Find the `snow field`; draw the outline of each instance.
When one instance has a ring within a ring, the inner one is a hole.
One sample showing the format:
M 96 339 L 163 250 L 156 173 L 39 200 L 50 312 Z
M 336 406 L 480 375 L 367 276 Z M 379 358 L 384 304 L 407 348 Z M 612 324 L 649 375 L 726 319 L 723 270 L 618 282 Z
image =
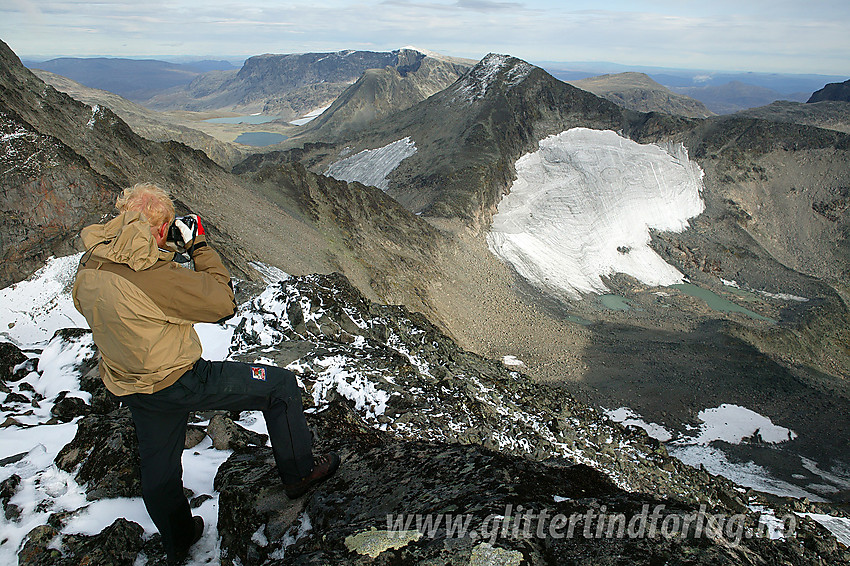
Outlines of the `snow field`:
M 649 247 L 651 230 L 679 232 L 689 227 L 688 220 L 704 211 L 702 197 L 702 170 L 688 159 L 684 146 L 642 145 L 622 137 L 615 132 L 575 128 L 541 140 L 538 151 L 522 156 L 516 163 L 517 179 L 499 205 L 487 238 L 491 252 L 513 266 L 519 274 L 541 289 L 565 298 L 580 299 L 583 294 L 609 292 L 602 278 L 618 273 L 625 273 L 648 285 L 661 286 L 683 282 L 683 275 Z
M 405 159 L 415 154 L 417 150 L 415 144 L 409 136 L 380 148 L 364 150 L 352 156 L 340 160 L 330 165 L 325 175 L 348 182 L 359 182 L 368 186 L 374 186 L 386 191 L 389 183 L 388 176 Z

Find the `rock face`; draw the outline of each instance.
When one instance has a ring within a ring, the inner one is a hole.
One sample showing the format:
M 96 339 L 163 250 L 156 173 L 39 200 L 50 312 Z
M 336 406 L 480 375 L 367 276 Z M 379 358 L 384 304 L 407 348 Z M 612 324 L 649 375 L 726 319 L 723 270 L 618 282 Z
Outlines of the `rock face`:
M 79 421 L 77 432 L 73 441 L 64 447 L 56 457 L 56 464 L 60 469 L 70 472 L 75 472 L 75 478 L 81 484 L 86 484 L 86 496 L 90 500 L 115 497 L 135 497 L 141 495 L 138 448 L 134 425 L 128 409 L 124 408 L 105 415 L 90 415 Z
M 101 214 L 107 210 L 118 188 L 107 178 L 94 171 L 85 160 L 58 139 L 40 133 L 0 100 L 0 164 L 4 189 L 0 202 L 3 228 L 0 238 L 2 265 L 0 269 L 0 288 L 21 279 L 39 267 L 52 255 L 66 255 L 74 250 L 73 243 L 81 228 L 98 220 Z
M 463 61 L 428 55 L 411 49 L 404 49 L 399 52 L 398 61 L 395 65 L 368 70 L 340 95 L 327 110 L 309 124 L 309 131 L 320 130 L 319 139 L 334 139 L 360 131 L 372 122 L 408 108 L 448 87 L 470 69 L 475 61 Z
M 411 72 L 422 79 L 428 75 L 433 82 L 437 77 L 435 72 L 419 72 L 423 58 L 427 61 L 424 65 L 425 69 L 433 69 L 437 65 L 422 53 L 411 48 L 389 52 L 343 51 L 333 53 L 269 54 L 249 58 L 238 72 L 213 72 L 200 76 L 182 90 L 157 95 L 145 103 L 148 107 L 159 109 L 174 109 L 197 110 L 223 109 L 247 113 L 258 112 L 288 120 L 329 104 L 351 85 L 360 79 L 366 70 L 392 68 L 404 76 Z M 462 66 L 451 62 L 450 66 Z
M 807 102 L 809 103 L 813 103 L 825 101 L 835 101 L 850 102 L 850 80 L 840 83 L 832 83 L 828 84 L 822 89 L 813 93 Z
M 90 565 L 131 566 L 136 563 L 137 557 L 144 544 L 143 539 L 143 530 L 138 524 L 122 519 L 117 519 L 114 523 L 95 536 L 77 535 L 69 535 L 61 536 L 58 529 L 50 525 L 44 525 L 36 528 L 28 534 L 27 540 L 19 554 L 18 566 L 74 566 L 83 564 Z M 56 546 L 56 538 L 61 539 L 61 551 Z

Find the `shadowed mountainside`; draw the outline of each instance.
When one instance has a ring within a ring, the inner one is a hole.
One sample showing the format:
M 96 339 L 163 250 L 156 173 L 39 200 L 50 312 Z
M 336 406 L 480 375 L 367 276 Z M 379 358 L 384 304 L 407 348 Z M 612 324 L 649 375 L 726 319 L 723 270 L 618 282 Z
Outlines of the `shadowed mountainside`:
M 807 102 L 810 103 L 815 103 L 825 101 L 835 101 L 850 102 L 850 80 L 840 83 L 832 83 L 828 84 L 822 89 L 813 93 Z
M 222 167 L 229 168 L 244 158 L 244 154 L 232 144 L 222 142 L 197 130 L 176 124 L 166 117 L 120 96 L 104 90 L 93 89 L 60 75 L 36 69 L 32 72 L 47 84 L 79 101 L 92 106 L 103 106 L 109 108 L 130 126 L 139 135 L 153 141 L 176 141 L 203 152 Z

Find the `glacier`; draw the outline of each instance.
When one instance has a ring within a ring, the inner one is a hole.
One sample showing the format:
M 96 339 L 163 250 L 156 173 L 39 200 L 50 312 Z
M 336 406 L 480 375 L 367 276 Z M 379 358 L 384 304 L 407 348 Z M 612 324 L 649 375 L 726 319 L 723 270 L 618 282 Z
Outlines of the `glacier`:
M 688 220 L 704 211 L 702 169 L 688 159 L 687 149 L 681 144 L 640 144 L 609 130 L 574 128 L 540 140 L 538 150 L 522 156 L 516 163 L 517 178 L 498 206 L 486 238 L 491 252 L 514 268 L 523 277 L 546 292 L 562 298 L 580 299 L 583 294 L 603 294 L 609 291 L 602 279 L 617 273 L 627 274 L 650 286 L 665 286 L 683 282 L 684 276 L 649 247 L 651 230 L 680 232 L 689 227 Z
M 409 136 L 377 149 L 368 149 L 335 162 L 329 166 L 325 174 L 336 179 L 348 182 L 359 182 L 365 185 L 374 186 L 386 192 L 389 183 L 388 176 L 404 160 L 417 152 L 415 144 Z

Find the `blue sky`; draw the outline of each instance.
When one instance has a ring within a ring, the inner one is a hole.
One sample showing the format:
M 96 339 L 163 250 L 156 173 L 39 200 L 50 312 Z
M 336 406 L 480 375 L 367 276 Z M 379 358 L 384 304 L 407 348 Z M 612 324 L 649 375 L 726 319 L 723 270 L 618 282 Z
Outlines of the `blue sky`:
M 0 10 L 0 38 L 22 57 L 97 56 L 172 58 L 183 56 L 214 56 L 243 57 L 264 53 L 291 53 L 348 49 L 389 50 L 411 45 L 450 55 L 478 59 L 489 52 L 507 53 L 530 61 L 608 61 L 620 64 L 730 71 L 810 73 L 850 76 L 850 3 L 846 0 L 697 0 L 590 1 L 400 0 L 359 1 L 325 0 L 318 4 L 304 1 L 257 0 L 151 1 L 129 0 L 3 0 Z

